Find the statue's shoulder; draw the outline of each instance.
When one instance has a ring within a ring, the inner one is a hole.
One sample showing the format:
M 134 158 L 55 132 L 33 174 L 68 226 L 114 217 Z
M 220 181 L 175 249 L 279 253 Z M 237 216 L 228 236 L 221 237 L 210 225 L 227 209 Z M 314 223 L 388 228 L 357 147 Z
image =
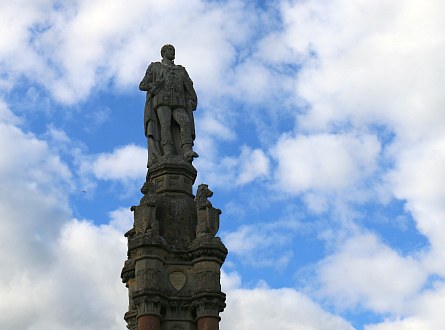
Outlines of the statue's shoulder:
M 177 65 L 177 67 L 176 65 L 177 69 L 183 72 L 187 75 L 188 75 L 187 71 L 185 67 L 181 65 Z
M 161 66 L 161 62 L 151 62 L 150 65 L 149 65 L 147 70 L 158 70 Z

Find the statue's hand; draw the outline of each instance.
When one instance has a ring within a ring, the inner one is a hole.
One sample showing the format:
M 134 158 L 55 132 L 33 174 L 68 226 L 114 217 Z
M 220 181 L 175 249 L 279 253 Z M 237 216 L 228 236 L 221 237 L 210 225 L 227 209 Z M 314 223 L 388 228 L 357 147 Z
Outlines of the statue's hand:
M 157 81 L 154 85 L 153 83 L 153 86 L 150 91 L 150 94 L 155 95 L 159 92 L 160 89 L 164 86 L 165 82 L 165 80 L 161 80 Z
M 196 101 L 192 99 L 188 99 L 188 107 L 194 111 L 194 109 L 195 111 L 197 107 L 197 103 Z

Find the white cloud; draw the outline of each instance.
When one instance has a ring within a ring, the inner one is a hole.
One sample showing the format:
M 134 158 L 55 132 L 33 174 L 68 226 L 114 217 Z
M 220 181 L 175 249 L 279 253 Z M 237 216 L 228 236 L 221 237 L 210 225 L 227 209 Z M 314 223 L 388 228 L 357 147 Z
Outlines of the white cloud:
M 63 201 L 62 196 L 66 196 L 69 186 L 58 182 L 57 176 L 50 173 L 60 173 L 66 176 L 63 180 L 69 180 L 69 174 L 61 161 L 50 161 L 55 157 L 44 143 L 29 135 L 25 135 L 17 128 L 5 125 L 1 131 L 5 138 L 16 141 L 16 149 L 6 149 L 8 157 L 2 158 L 1 176 L 15 178 L 14 185 L 9 186 L 10 206 L 19 213 L 9 215 L 2 210 L 2 220 L 13 218 L 36 221 L 42 213 L 40 225 L 51 229 L 51 236 L 40 242 L 49 243 L 46 249 L 36 249 L 32 239 L 34 233 L 27 233 L 30 223 L 25 221 L 14 222 L 17 231 L 4 230 L 13 237 L 20 237 L 11 255 L 10 250 L 0 255 L 1 263 L 16 268 L 7 267 L 0 283 L 1 300 L 0 305 L 3 315 L 0 321 L 0 327 L 5 329 L 26 328 L 35 330 L 46 329 L 88 329 L 99 328 L 120 329 L 125 326 L 122 316 L 126 309 L 127 300 L 126 289 L 119 279 L 119 272 L 125 257 L 125 240 L 122 236 L 123 230 L 131 226 L 131 214 L 128 209 L 118 209 L 110 213 L 111 223 L 97 226 L 88 221 L 71 219 L 69 207 L 64 203 L 61 213 L 57 202 Z M 223 317 L 224 327 L 233 328 L 233 322 L 245 329 L 256 329 L 262 323 L 271 322 L 282 329 L 295 328 L 297 323 L 311 329 L 320 329 L 332 327 L 339 329 L 351 329 L 349 325 L 338 317 L 324 311 L 309 299 L 291 289 L 270 290 L 264 287 L 253 290 L 241 290 L 239 276 L 224 276 L 225 286 L 230 285 L 229 306 Z M 18 192 L 28 182 L 20 176 L 23 169 L 28 170 L 38 165 L 40 174 L 33 177 L 32 193 L 45 188 L 45 193 L 34 194 L 26 208 L 20 207 L 23 200 Z M 34 253 L 19 255 L 16 247 L 32 247 Z M 262 309 L 265 319 L 252 316 Z M 270 309 L 270 300 L 278 301 L 274 310 Z M 54 135 L 64 141 L 64 136 L 53 130 Z M 247 308 L 240 316 L 238 307 Z M 296 321 L 294 312 L 302 313 Z M 8 260 L 7 256 L 14 256 L 14 260 Z M 46 200 L 54 201 L 50 203 L 41 203 Z M 60 221 L 59 225 L 53 227 L 56 221 Z M 3 221 L 3 227 L 10 221 Z M 22 153 L 28 153 L 26 159 Z
M 258 149 L 251 150 L 251 149 L 247 147 L 243 147 L 241 152 L 240 159 L 241 164 L 239 166 L 238 184 L 242 185 L 261 177 L 267 177 L 269 173 L 269 160 L 262 150 Z
M 327 191 L 338 191 L 359 184 L 375 171 L 380 150 L 380 145 L 375 136 L 369 135 L 335 134 L 316 134 L 307 136 L 299 135 L 295 137 L 283 136 L 275 148 L 274 152 L 278 165 L 276 173 L 276 178 L 281 188 L 288 192 L 296 194 L 312 190 Z
M 444 283 L 439 281 L 433 284 L 433 290 L 427 290 L 423 293 L 415 300 L 411 302 L 412 311 L 405 317 L 389 318 L 383 322 L 373 325 L 365 326 L 365 330 L 409 330 L 413 329 L 418 330 L 442 329 L 445 323 L 445 316 L 443 312 L 443 307 L 445 303 L 445 287 Z
M 2 183 L 0 189 L 0 211 L 2 226 L 0 233 L 0 240 L 6 248 L 0 249 L 0 258 L 5 266 L 0 269 L 1 277 L 15 276 L 20 270 L 28 265 L 44 265 L 51 262 L 51 256 L 48 252 L 51 248 L 51 239 L 58 231 L 69 213 L 68 200 L 68 194 L 72 186 L 71 172 L 68 168 L 44 141 L 38 140 L 33 134 L 26 134 L 10 122 L 17 122 L 9 112 L 6 122 L 0 122 L 0 148 L 2 152 L 0 156 L 0 177 Z M 9 110 L 2 107 L 0 113 L 8 112 Z
M 202 178 L 212 186 L 217 187 L 221 187 L 225 189 L 232 189 L 235 187 L 245 185 L 256 180 L 266 179 L 269 175 L 270 161 L 266 154 L 260 149 L 252 149 L 247 146 L 241 147 L 240 154 L 236 157 L 232 157 L 226 156 L 221 159 L 221 155 L 214 155 L 196 162 L 196 166 L 204 174 Z M 231 181 L 231 185 L 226 184 Z M 199 180 L 202 180 L 200 176 Z
M 340 317 L 329 313 L 325 311 L 318 305 L 303 294 L 295 290 L 289 288 L 277 289 L 270 289 L 266 287 L 260 287 L 252 289 L 248 289 L 236 288 L 233 284 L 239 284 L 239 277 L 235 277 L 237 283 L 232 283 L 231 276 L 223 272 L 222 277 L 223 290 L 225 290 L 228 279 L 230 284 L 227 299 L 227 305 L 226 309 L 222 315 L 221 330 L 242 329 L 251 330 L 272 328 L 286 330 L 324 330 L 328 329 L 345 330 L 351 330 L 354 328 Z
M 345 244 L 317 265 L 325 297 L 337 296 L 336 304 L 348 308 L 359 305 L 376 312 L 401 314 L 367 329 L 438 329 L 445 323 L 440 308 L 443 304 L 444 286 L 438 281 L 429 290 L 419 293 L 427 275 L 445 276 L 443 228 L 445 191 L 443 127 L 445 127 L 443 53 L 444 7 L 441 1 L 406 0 L 402 4 L 390 0 L 376 1 L 281 1 L 284 26 L 268 22 L 268 15 L 241 1 L 213 2 L 193 1 L 133 1 L 130 7 L 126 1 L 79 1 L 67 3 L 40 0 L 9 2 L 2 10 L 0 45 L 0 86 L 10 90 L 22 76 L 46 87 L 57 101 L 68 103 L 84 100 L 94 89 L 136 87 L 148 63 L 159 58 L 159 47 L 169 41 L 177 47 L 177 62 L 186 66 L 199 92 L 200 104 L 222 116 L 204 115 L 197 146 L 203 153 L 196 163 L 211 185 L 240 187 L 256 180 L 271 179 L 267 174 L 276 170 L 275 181 L 288 193 L 301 194 L 310 210 L 321 215 L 336 197 L 350 193 L 362 188 L 375 197 L 380 191 L 363 183 L 378 171 L 388 171 L 387 164 L 378 163 L 382 147 L 375 136 L 369 134 L 371 126 L 383 127 L 395 135 L 383 151 L 393 165 L 382 190 L 406 202 L 406 209 L 413 215 L 418 230 L 429 238 L 431 249 L 420 256 L 402 256 L 370 234 L 343 238 Z M 129 221 L 128 210 L 116 210 L 109 225 L 99 227 L 85 221 L 72 220 L 67 196 L 73 184 L 72 173 L 48 143 L 16 127 L 20 121 L 0 104 L 0 158 L 2 235 L 1 269 L 2 328 L 26 328 L 28 319 L 36 329 L 105 328 L 122 326 L 122 315 L 114 312 L 122 306 L 115 299 L 125 288 L 100 274 L 87 272 L 96 264 L 112 273 L 119 270 L 106 267 L 123 261 L 120 233 Z M 230 328 L 260 328 L 273 321 L 283 329 L 296 327 L 295 314 L 308 329 L 336 329 L 351 328 L 346 323 L 328 314 L 294 290 L 247 290 L 235 288 L 232 302 L 223 318 Z M 239 155 L 227 157 L 219 148 L 218 141 L 233 141 L 239 135 L 236 119 L 266 121 L 268 130 L 274 130 L 271 118 L 280 118 L 296 98 L 301 102 L 293 114 L 297 119 L 296 136 L 283 135 L 273 150 L 278 167 L 272 168 L 265 146 L 241 148 Z M 280 256 L 284 267 L 293 256 L 284 248 L 291 239 L 291 233 L 268 232 L 251 225 L 227 234 L 227 242 L 233 253 L 264 266 L 272 265 Z M 128 181 L 143 178 L 145 174 L 146 149 L 130 145 L 91 157 L 82 165 L 101 180 Z M 51 139 L 66 146 L 73 142 L 60 130 L 50 129 Z M 103 259 L 111 265 L 101 263 L 99 252 L 103 245 L 115 254 L 115 259 Z M 232 100 L 256 107 L 229 107 Z M 92 324 L 82 317 L 83 313 L 96 321 Z M 253 39 L 264 32 L 266 36 L 257 42 Z M 85 288 L 90 296 L 77 296 Z M 107 306 L 109 314 L 102 314 L 101 306 Z M 43 319 L 54 307 L 57 312 Z M 96 120 L 107 119 L 105 111 Z M 256 247 L 260 249 L 259 259 L 255 259 Z M 95 319 L 89 312 L 97 312 L 100 317 Z M 291 98 L 285 94 L 292 90 L 296 92 Z M 261 31 L 265 23 L 270 32 Z M 343 233 L 333 230 L 332 237 Z M 73 287 L 66 287 L 65 277 Z M 81 265 L 65 264 L 64 260 Z M 280 71 L 288 65 L 293 69 Z M 234 276 L 232 286 L 238 285 Z
M 392 1 L 381 1 L 377 2 L 340 0 L 332 2 L 317 1 L 289 3 L 284 6 L 282 11 L 286 26 L 281 36 L 283 43 L 303 59 L 303 68 L 299 75 L 297 91 L 300 97 L 310 104 L 310 111 L 299 119 L 301 126 L 310 129 L 321 129 L 342 121 L 351 121 L 357 126 L 376 123 L 389 125 L 399 136 L 411 139 L 432 131 L 439 131 L 445 122 L 445 117 L 442 107 L 445 100 L 441 88 L 445 78 L 442 67 L 442 55 L 445 50 L 445 45 L 442 41 L 441 31 L 444 26 L 439 14 L 445 9 L 441 1 L 433 1 L 426 4 L 416 0 L 404 1 L 403 7 Z M 315 57 L 308 57 L 312 51 Z
M 15 120 L 9 116 L 8 122 L 0 122 L 0 145 L 2 152 L 0 159 L 0 176 L 2 184 L 0 190 L 0 220 L 1 224 L 0 275 L 0 309 L 2 313 L 0 320 L 0 329 L 84 329 L 103 328 L 120 329 L 125 326 L 122 317 L 126 307 L 126 290 L 119 278 L 121 265 L 125 259 L 126 248 L 122 228 L 131 226 L 131 217 L 122 210 L 117 210 L 110 215 L 114 219 L 109 225 L 96 226 L 86 221 L 73 220 L 68 198 L 73 185 L 71 172 L 67 166 L 47 143 L 11 124 Z M 55 136 L 66 142 L 64 136 L 53 131 Z M 0 112 L 4 113 L 8 109 L 0 108 Z
M 124 181 L 137 179 L 144 180 L 146 173 L 146 167 L 142 165 L 147 164 L 147 149 L 134 145 L 127 145 L 116 149 L 111 153 L 103 153 L 95 156 L 96 159 L 90 163 L 89 161 L 83 165 L 84 169 L 89 168 L 94 175 L 99 179 L 106 180 L 120 180 Z
M 212 111 L 212 113 L 206 112 L 202 118 L 198 122 L 197 120 L 198 131 L 202 134 L 206 136 L 214 136 L 220 139 L 229 141 L 235 139 L 235 133 L 232 128 L 227 126 L 224 122 L 224 117 L 217 111 Z
M 292 249 L 292 244 L 293 238 L 302 226 L 296 219 L 291 220 L 287 220 L 250 225 L 242 225 L 235 231 L 222 233 L 223 241 L 231 253 L 241 258 L 244 262 L 256 267 L 269 267 L 278 269 L 282 269 L 286 268 L 293 258 L 294 253 Z
M 0 100 L 0 122 L 4 124 L 18 125 L 21 121 L 16 115 L 12 113 L 7 104 L 1 99 Z
M 341 0 L 335 1 L 286 2 L 282 9 L 285 25 L 281 33 L 274 33 L 279 55 L 276 60 L 285 62 L 291 48 L 293 57 L 301 66 L 295 90 L 305 111 L 297 114 L 296 137 L 284 136 L 277 146 L 278 173 L 279 184 L 292 193 L 305 193 L 305 201 L 313 211 L 320 213 L 327 210 L 325 195 L 319 193 L 340 192 L 347 187 L 357 186 L 377 170 L 388 173 L 382 185 L 365 187 L 371 195 L 380 200 L 382 192 L 406 202 L 406 208 L 412 215 L 419 231 L 426 235 L 432 245 L 430 251 L 424 251 L 422 255 L 401 256 L 383 243 L 361 236 L 345 240 L 345 246 L 320 264 L 326 286 L 322 290 L 347 308 L 358 305 L 374 311 L 402 315 L 400 321 L 390 318 L 375 329 L 436 329 L 443 325 L 429 304 L 424 307 L 432 312 L 420 312 L 420 304 L 413 307 L 411 301 L 417 301 L 427 276 L 443 275 L 443 248 L 444 188 L 441 184 L 444 180 L 443 129 L 445 125 L 444 98 L 442 88 L 445 78 L 442 61 L 445 48 L 441 32 L 444 26 L 441 17 L 445 8 L 441 1 L 423 2 L 414 0 L 406 1 L 401 5 L 392 1 L 357 1 L 353 3 Z M 325 141 L 319 150 L 305 140 L 315 139 L 326 131 L 357 132 L 358 142 L 352 150 L 349 143 L 341 144 Z M 379 134 L 383 131 L 375 127 L 382 127 L 393 136 L 385 142 L 384 161 L 378 158 L 381 147 L 374 136 L 368 141 L 370 128 Z M 431 294 L 440 294 L 438 288 L 433 288 Z M 295 149 L 301 157 L 292 153 Z
M 339 243 L 338 250 L 320 262 L 317 267 L 317 275 L 321 284 L 320 294 L 332 301 L 339 307 L 348 309 L 361 306 L 379 313 L 392 313 L 397 314 L 406 312 L 407 305 L 419 292 L 425 283 L 428 273 L 421 263 L 420 254 L 417 258 L 410 256 L 402 256 L 379 240 L 374 234 L 366 233 L 350 237 L 343 242 Z
M 13 83 L 22 75 L 40 83 L 48 89 L 56 100 L 70 104 L 86 98 L 92 90 L 101 84 L 111 80 L 119 87 L 135 86 L 142 77 L 146 67 L 150 62 L 159 58 L 160 47 L 166 43 L 173 43 L 178 49 L 177 56 L 178 63 L 185 65 L 202 90 L 223 95 L 224 85 L 229 86 L 225 80 L 230 65 L 235 59 L 235 45 L 242 43 L 251 32 L 256 17 L 243 15 L 247 5 L 240 1 L 231 1 L 218 5 L 196 0 L 185 2 L 177 1 L 165 3 L 157 1 L 133 1 L 130 7 L 126 1 L 121 0 L 110 3 L 102 0 L 90 1 L 81 0 L 68 4 L 42 0 L 31 3 L 19 1 L 7 5 L 2 12 L 3 31 L 7 31 L 0 38 L 0 64 L 8 70 L 4 84 Z
M 443 184 L 445 180 L 445 135 L 443 134 L 436 134 L 434 138 L 421 140 L 416 143 L 406 144 L 394 145 L 393 152 L 395 155 L 396 163 L 394 169 L 388 173 L 388 180 L 396 197 L 407 201 L 406 207 L 414 216 L 417 222 L 419 230 L 428 237 L 434 248 L 443 250 L 445 246 L 442 234 L 445 230 L 445 228 L 442 220 L 445 216 L 445 188 Z
M 110 225 L 96 226 L 86 221 L 71 220 L 66 223 L 59 234 L 58 231 L 51 239 L 53 243 L 50 250 L 43 252 L 52 258 L 52 262 L 48 265 L 31 263 L 31 254 L 25 257 L 28 263 L 21 268 L 21 272 L 13 276 L 3 277 L 0 283 L 1 300 L 0 305 L 3 315 L 0 319 L 0 327 L 6 329 L 15 329 L 19 328 L 36 330 L 59 329 L 89 329 L 100 328 L 121 329 L 126 326 L 122 316 L 126 309 L 126 288 L 120 281 L 120 270 L 124 260 L 126 247 L 122 232 Z M 20 242 L 23 246 L 30 243 Z M 23 317 L 24 312 L 28 317 Z
M 195 162 L 198 169 L 201 163 L 208 167 L 220 157 L 218 141 L 234 141 L 236 138 L 236 134 L 233 126 L 227 112 L 219 106 L 212 106 L 211 109 L 199 109 L 195 114 L 195 129 L 197 133 L 196 139 L 194 142 L 194 148 L 200 156 Z

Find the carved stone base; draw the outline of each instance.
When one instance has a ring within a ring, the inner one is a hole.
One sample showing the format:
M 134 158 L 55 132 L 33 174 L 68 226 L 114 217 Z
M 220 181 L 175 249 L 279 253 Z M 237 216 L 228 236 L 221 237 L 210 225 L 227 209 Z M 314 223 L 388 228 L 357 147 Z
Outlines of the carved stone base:
M 128 259 L 124 265 L 121 276 L 129 291 L 129 311 L 125 316 L 129 330 L 218 330 L 219 314 L 225 309 L 225 294 L 221 292 L 220 269 L 227 255 L 227 250 L 219 238 L 215 236 L 218 230 L 220 210 L 213 207 L 208 199 L 213 194 L 206 184 L 199 186 L 196 198 L 192 195 L 192 186 L 196 177 L 196 171 L 192 165 L 179 157 L 172 156 L 162 158 L 150 165 L 145 188 L 145 194 L 138 205 L 131 208 L 134 213 L 134 226 L 125 235 L 128 239 Z
M 192 187 L 196 178 L 197 172 L 195 168 L 191 164 L 179 157 L 172 156 L 170 157 L 165 157 L 150 166 L 148 170 L 148 181 L 153 184 L 154 192 L 161 194 L 165 192 L 178 192 L 187 194 L 193 198 Z
M 208 240 L 203 244 L 199 244 L 199 239 L 195 240 L 185 248 L 177 249 L 166 243 L 154 242 L 146 234 L 129 238 L 129 251 L 131 258 L 135 262 L 126 262 L 122 275 L 128 286 L 131 282 L 132 292 L 130 296 L 131 303 L 137 310 L 137 319 L 147 315 L 158 317 L 160 321 L 160 330 L 180 329 L 189 330 L 197 330 L 199 318 L 211 318 L 219 320 L 219 315 L 225 308 L 225 295 L 221 292 L 220 277 L 220 268 L 225 258 L 227 251 L 219 239 Z M 135 318 L 129 313 L 126 319 Z

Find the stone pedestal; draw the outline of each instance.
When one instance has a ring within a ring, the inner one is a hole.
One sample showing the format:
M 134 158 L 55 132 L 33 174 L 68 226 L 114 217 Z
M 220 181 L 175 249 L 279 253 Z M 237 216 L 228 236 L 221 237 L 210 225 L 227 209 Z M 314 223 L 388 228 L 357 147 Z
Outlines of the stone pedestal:
M 134 226 L 126 234 L 128 241 L 128 259 L 125 263 L 121 276 L 129 291 L 129 310 L 124 316 L 129 330 L 215 330 L 219 328 L 220 313 L 225 309 L 225 294 L 221 292 L 220 277 L 220 269 L 227 254 L 227 249 L 216 235 L 219 225 L 220 210 L 214 208 L 208 198 L 213 195 L 206 185 L 200 185 L 195 199 L 192 193 L 192 186 L 196 177 L 196 171 L 191 164 L 177 157 L 170 157 L 151 165 L 144 189 L 145 194 L 138 205 L 131 208 L 134 213 Z

